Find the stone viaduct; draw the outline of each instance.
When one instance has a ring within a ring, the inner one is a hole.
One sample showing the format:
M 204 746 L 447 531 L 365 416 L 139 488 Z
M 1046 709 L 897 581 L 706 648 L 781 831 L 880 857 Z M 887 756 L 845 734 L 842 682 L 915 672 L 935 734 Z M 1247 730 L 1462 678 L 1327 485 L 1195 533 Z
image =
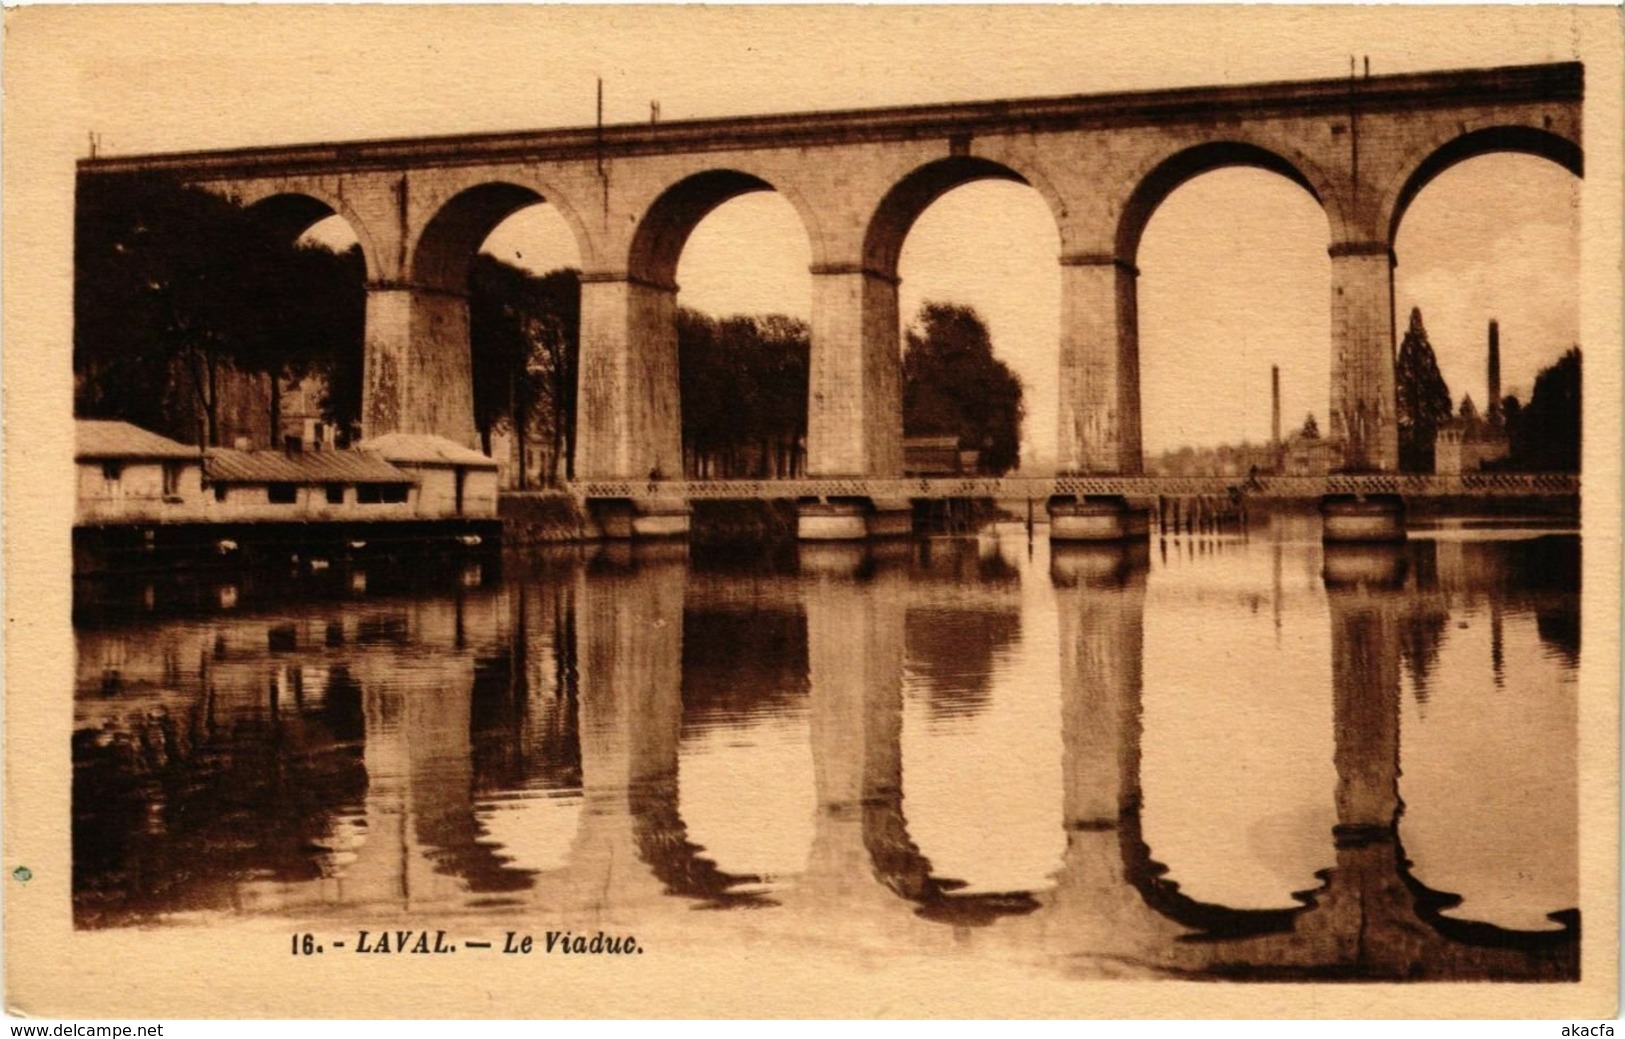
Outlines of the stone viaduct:
M 1063 319 L 1055 373 L 1059 388 L 1058 464 L 1062 474 L 1139 474 L 1142 465 L 1135 263 L 1141 235 L 1160 203 L 1184 182 L 1216 168 L 1247 165 L 1280 174 L 1310 194 L 1324 210 L 1331 263 L 1330 426 L 1353 472 L 1396 469 L 1393 283 L 1395 233 L 1411 201 L 1440 171 L 1489 151 L 1530 153 L 1581 173 L 1582 65 L 1568 63 L 1447 72 L 585 128 L 88 159 L 80 172 L 165 171 L 254 205 L 294 236 L 335 212 L 347 220 L 364 250 L 368 280 L 363 432 L 431 432 L 474 443 L 466 294 L 468 265 L 489 232 L 512 212 L 545 199 L 573 230 L 583 266 L 580 395 L 576 471 L 581 480 L 671 479 L 681 475 L 675 272 L 686 239 L 708 212 L 745 192 L 778 191 L 804 223 L 812 254 L 811 369 L 807 451 L 809 477 L 887 478 L 902 475 L 897 259 L 912 223 L 935 199 L 963 183 L 990 178 L 1029 184 L 1047 203 L 1059 232 Z

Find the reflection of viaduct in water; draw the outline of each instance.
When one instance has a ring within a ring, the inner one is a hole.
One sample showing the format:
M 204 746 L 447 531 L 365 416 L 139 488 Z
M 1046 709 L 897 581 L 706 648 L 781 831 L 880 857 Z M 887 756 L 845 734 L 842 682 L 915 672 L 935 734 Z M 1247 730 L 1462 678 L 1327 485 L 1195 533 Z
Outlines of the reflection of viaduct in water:
M 1196 901 L 1181 893 L 1140 837 L 1139 764 L 1143 576 L 1129 559 L 1111 550 L 1057 554 L 1052 572 L 1061 597 L 1068 848 L 1056 887 L 1032 921 L 1051 948 L 1073 950 L 1107 971 L 1113 962 L 1146 965 L 1177 973 L 1276 976 L 1566 978 L 1578 975 L 1578 916 L 1571 910 L 1552 914 L 1564 930 L 1528 934 L 1442 916 L 1459 898 L 1427 889 L 1411 874 L 1399 838 L 1399 627 L 1404 556 L 1399 548 L 1327 546 L 1325 578 L 1332 614 L 1332 633 L 1337 823 L 1331 836 L 1334 866 L 1321 872 L 1322 886 L 1297 895 L 1302 907 L 1277 910 L 1237 910 Z
M 1090 962 L 1092 971 L 1149 968 L 1178 973 L 1268 976 L 1571 977 L 1577 972 L 1577 917 L 1556 912 L 1562 931 L 1522 933 L 1442 916 L 1458 899 L 1424 887 L 1410 872 L 1398 836 L 1398 714 L 1402 549 L 1348 548 L 1328 552 L 1325 578 L 1332 609 L 1337 826 L 1329 838 L 1322 885 L 1288 909 L 1241 910 L 1195 901 L 1169 880 L 1140 835 L 1139 744 L 1145 572 L 1143 549 L 1105 548 L 1057 553 L 1052 566 L 1061 617 L 1066 854 L 1052 891 L 959 895 L 960 882 L 936 874 L 909 834 L 903 810 L 901 744 L 904 625 L 913 587 L 901 567 L 885 565 L 863 549 L 827 546 L 803 554 L 803 576 L 790 583 L 805 612 L 817 815 L 806 872 L 772 899 L 835 928 L 854 916 L 993 924 L 993 939 Z M 724 874 L 686 842 L 675 795 L 682 600 L 683 566 L 654 564 L 626 580 L 593 585 L 592 615 L 580 627 L 584 674 L 598 662 L 619 679 L 583 688 L 583 699 L 614 698 L 599 729 L 583 715 L 583 759 L 589 797 L 616 797 L 623 856 L 603 855 L 572 883 L 620 887 L 609 863 L 639 861 L 637 882 L 716 904 L 753 898 L 748 879 Z M 637 797 L 649 797 L 659 812 L 638 810 Z
M 398 616 L 370 615 L 269 637 L 299 643 L 319 637 L 345 663 L 326 695 L 357 703 L 367 783 L 358 821 L 336 818 L 327 841 L 331 851 L 313 883 L 246 884 L 239 898 L 283 910 L 301 904 L 374 905 L 394 911 L 485 903 L 545 907 L 578 929 L 644 921 L 663 908 L 761 906 L 806 932 L 854 926 L 935 949 L 939 922 L 982 925 L 976 938 L 1020 956 L 1053 956 L 1088 974 L 1155 971 L 1194 976 L 1568 978 L 1578 973 L 1578 916 L 1572 910 L 1551 914 L 1563 929 L 1529 934 L 1446 917 L 1455 897 L 1427 889 L 1410 871 L 1399 837 L 1399 700 L 1406 549 L 1327 548 L 1324 577 L 1331 611 L 1337 817 L 1319 887 L 1280 909 L 1242 911 L 1184 895 L 1144 841 L 1140 824 L 1140 750 L 1146 547 L 1092 546 L 1054 553 L 1051 569 L 1060 625 L 1065 852 L 1052 889 L 969 895 L 955 879 L 938 876 L 910 835 L 903 808 L 902 696 L 907 612 L 922 588 L 911 568 L 854 545 L 804 547 L 800 575 L 766 579 L 776 608 L 799 607 L 804 619 L 817 820 L 804 872 L 784 884 L 727 872 L 690 839 L 678 806 L 686 597 L 709 578 L 691 571 L 680 550 L 628 553 L 546 584 L 535 598 L 479 594 L 418 603 Z M 548 738 L 570 765 L 543 785 L 571 787 L 578 760 L 581 809 L 563 866 L 543 871 L 516 862 L 482 829 L 477 744 L 497 710 L 484 701 L 524 689 L 527 669 L 546 655 L 571 660 L 552 695 L 571 704 L 577 724 Z M 264 641 L 258 657 L 228 653 L 206 680 L 212 686 L 264 691 Z M 525 619 L 553 605 L 553 646 L 528 645 L 543 627 Z M 982 588 L 989 601 L 1004 603 L 1013 589 L 997 579 Z

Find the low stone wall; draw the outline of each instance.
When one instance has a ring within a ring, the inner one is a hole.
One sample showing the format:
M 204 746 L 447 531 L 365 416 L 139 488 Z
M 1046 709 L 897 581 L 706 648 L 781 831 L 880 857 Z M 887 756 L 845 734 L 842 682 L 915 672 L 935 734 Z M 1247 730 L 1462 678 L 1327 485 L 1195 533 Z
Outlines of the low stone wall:
M 506 545 L 542 544 L 591 540 L 599 535 L 575 497 L 559 491 L 535 492 L 503 492 L 498 499 L 498 515 L 503 525 L 503 540 Z

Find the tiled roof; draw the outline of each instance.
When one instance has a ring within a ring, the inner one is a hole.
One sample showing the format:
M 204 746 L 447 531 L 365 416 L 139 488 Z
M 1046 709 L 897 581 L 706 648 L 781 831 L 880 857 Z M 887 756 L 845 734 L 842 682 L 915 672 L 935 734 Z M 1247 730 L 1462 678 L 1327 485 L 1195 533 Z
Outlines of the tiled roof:
M 224 483 L 258 483 L 287 482 L 304 484 L 327 483 L 403 483 L 414 482 L 410 475 L 393 466 L 373 452 L 358 450 L 329 450 L 284 452 L 273 450 L 247 451 L 211 447 L 206 454 L 205 473 L 209 480 Z
M 76 423 L 75 444 L 75 457 L 94 459 L 129 458 L 152 459 L 197 459 L 198 449 L 167 438 L 123 421 L 78 419 Z
M 452 466 L 466 466 L 496 469 L 499 463 L 489 457 L 443 437 L 426 434 L 390 433 L 365 440 L 358 445 L 361 449 L 373 451 L 390 462 Z

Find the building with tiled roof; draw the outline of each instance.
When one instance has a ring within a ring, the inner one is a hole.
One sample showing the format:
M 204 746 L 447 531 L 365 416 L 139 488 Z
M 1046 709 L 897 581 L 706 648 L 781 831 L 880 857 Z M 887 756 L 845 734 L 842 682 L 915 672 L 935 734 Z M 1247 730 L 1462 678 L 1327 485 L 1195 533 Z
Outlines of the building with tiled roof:
M 211 483 L 268 483 L 272 482 L 321 483 L 337 482 L 350 484 L 403 482 L 410 479 L 405 473 L 374 453 L 356 450 L 289 451 L 212 448 L 206 451 L 205 473 Z
M 423 517 L 492 517 L 496 515 L 499 490 L 499 464 L 489 457 L 446 438 L 425 434 L 391 433 L 368 439 L 358 445 L 360 451 L 373 453 L 412 476 L 417 489 L 416 510 Z
M 497 463 L 483 455 L 440 437 L 396 434 L 378 438 L 365 447 L 346 450 L 258 450 L 190 447 L 122 421 L 80 420 L 75 424 L 79 498 L 75 525 L 90 526 L 167 523 L 353 522 L 495 518 L 497 505 Z
M 75 424 L 75 458 L 98 461 L 109 459 L 149 460 L 168 459 L 199 459 L 199 449 L 167 438 L 124 421 L 79 419 Z
M 187 518 L 202 500 L 202 458 L 198 448 L 180 443 L 121 420 L 77 420 L 75 425 L 76 525 L 140 522 L 162 522 Z

